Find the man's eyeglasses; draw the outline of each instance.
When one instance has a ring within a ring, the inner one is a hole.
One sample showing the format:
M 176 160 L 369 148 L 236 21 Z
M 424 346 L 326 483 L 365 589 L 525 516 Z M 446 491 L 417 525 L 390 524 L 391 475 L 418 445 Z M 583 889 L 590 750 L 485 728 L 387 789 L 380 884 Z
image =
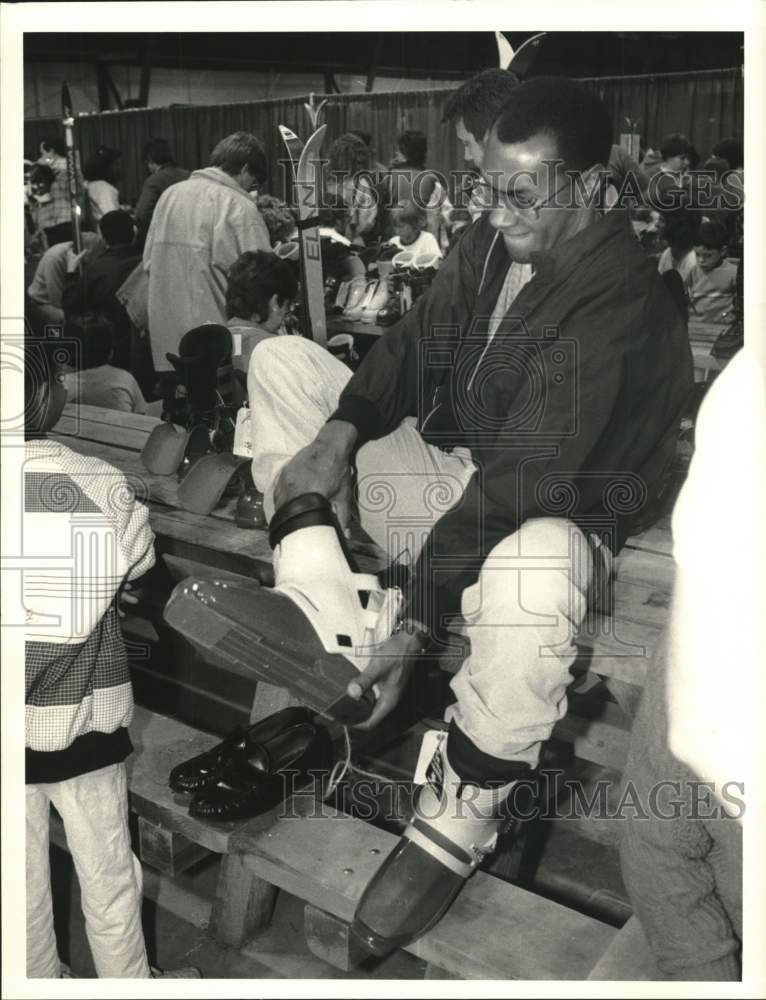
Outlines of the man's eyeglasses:
M 570 185 L 570 178 L 548 197 L 544 198 L 534 196 L 529 192 L 521 191 L 517 193 L 509 189 L 503 190 L 484 177 L 477 182 L 476 187 L 483 196 L 482 200 L 487 208 L 496 207 L 509 207 L 515 211 L 527 214 L 533 213 L 537 217 L 540 209 L 550 204 L 560 192 Z

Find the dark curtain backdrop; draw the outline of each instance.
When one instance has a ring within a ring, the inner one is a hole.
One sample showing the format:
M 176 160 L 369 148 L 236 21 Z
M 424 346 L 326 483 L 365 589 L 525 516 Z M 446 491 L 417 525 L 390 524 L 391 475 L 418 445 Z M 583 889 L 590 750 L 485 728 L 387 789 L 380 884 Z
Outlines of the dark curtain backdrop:
M 101 143 L 122 150 L 122 196 L 130 203 L 136 200 L 145 176 L 140 153 L 146 139 L 160 136 L 170 141 L 179 164 L 191 169 L 206 165 L 213 146 L 224 136 L 238 130 L 252 131 L 264 142 L 271 169 L 269 191 L 284 198 L 288 192 L 283 158 L 285 153 L 276 127 L 283 123 L 304 137 L 311 131 L 303 97 L 215 106 L 185 106 L 108 112 L 78 117 L 75 132 L 83 160 Z M 615 142 L 625 127 L 624 119 L 637 120 L 644 144 L 656 144 L 665 133 L 678 130 L 686 134 L 705 159 L 715 142 L 726 135 L 743 134 L 743 82 L 740 68 L 725 70 L 647 77 L 595 79 L 584 81 L 596 89 L 608 105 L 615 123 Z M 342 95 L 330 95 L 321 120 L 328 124 L 328 136 L 323 151 L 325 155 L 333 139 L 348 129 L 363 129 L 372 133 L 376 158 L 386 164 L 395 151 L 396 135 L 405 128 L 421 128 L 428 136 L 428 165 L 447 174 L 463 168 L 462 152 L 452 130 L 441 125 L 442 110 L 451 90 L 440 89 L 431 91 Z M 61 129 L 57 119 L 32 119 L 25 121 L 25 151 L 30 158 L 37 158 L 40 139 Z

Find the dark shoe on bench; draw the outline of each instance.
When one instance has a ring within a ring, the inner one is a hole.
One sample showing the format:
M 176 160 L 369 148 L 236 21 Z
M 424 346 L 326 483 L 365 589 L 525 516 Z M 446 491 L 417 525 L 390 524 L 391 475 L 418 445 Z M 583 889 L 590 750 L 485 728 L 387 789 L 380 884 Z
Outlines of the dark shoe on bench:
M 169 777 L 170 788 L 179 793 L 195 793 L 215 782 L 221 771 L 235 755 L 244 752 L 248 754 L 255 752 L 259 745 L 273 738 L 285 729 L 300 723 L 311 722 L 315 716 L 311 710 L 301 707 L 288 707 L 261 720 L 249 727 L 237 727 L 220 743 L 209 750 L 173 768 Z
M 267 811 L 313 780 L 325 777 L 333 762 L 333 749 L 329 734 L 323 726 L 309 722 L 300 722 L 277 733 L 272 739 L 259 743 L 249 752 L 243 749 L 234 754 L 219 774 L 216 781 L 195 795 L 190 803 L 189 814 L 198 818 L 222 821 L 255 817 Z

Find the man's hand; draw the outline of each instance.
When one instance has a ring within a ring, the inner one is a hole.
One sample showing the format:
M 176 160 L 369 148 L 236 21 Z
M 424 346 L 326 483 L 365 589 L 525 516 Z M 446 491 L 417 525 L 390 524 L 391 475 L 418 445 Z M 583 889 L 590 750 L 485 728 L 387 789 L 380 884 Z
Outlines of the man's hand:
M 361 730 L 368 730 L 374 728 L 394 709 L 400 698 L 414 666 L 416 657 L 422 650 L 421 640 L 403 631 L 393 635 L 378 647 L 369 664 L 357 678 L 349 683 L 346 693 L 357 701 L 376 684 L 378 688 L 377 700 L 371 714 L 365 722 L 355 727 Z
M 274 502 L 277 509 L 287 502 L 299 496 L 313 492 L 318 493 L 330 500 L 343 530 L 347 530 L 350 518 L 351 498 L 350 458 L 357 435 L 356 429 L 350 424 L 342 421 L 333 421 L 324 426 L 312 443 L 299 451 L 283 468 L 277 480 L 274 491 Z

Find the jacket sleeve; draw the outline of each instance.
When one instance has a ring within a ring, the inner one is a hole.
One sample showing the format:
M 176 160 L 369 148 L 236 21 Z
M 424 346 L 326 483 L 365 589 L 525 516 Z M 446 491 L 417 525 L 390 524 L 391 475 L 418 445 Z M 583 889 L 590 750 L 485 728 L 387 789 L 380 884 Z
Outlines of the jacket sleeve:
M 516 531 L 529 517 L 565 517 L 572 497 L 579 497 L 578 505 L 586 510 L 602 494 L 603 478 L 577 477 L 609 421 L 622 379 L 621 364 L 607 365 L 594 353 L 590 358 L 578 357 L 577 346 L 588 342 L 587 334 L 599 318 L 603 326 L 603 308 L 580 312 L 577 323 L 566 330 L 565 358 L 543 343 L 530 353 L 530 341 L 503 338 L 501 367 L 516 374 L 501 388 L 506 404 L 491 406 L 491 413 L 510 413 L 497 430 L 488 422 L 492 438 L 471 451 L 477 468 L 460 501 L 438 520 L 416 564 L 407 603 L 407 613 L 427 626 L 434 636 L 443 638 L 444 619 L 460 612 L 462 591 L 477 580 L 483 562 L 496 544 Z M 528 399 L 535 383 L 542 388 L 534 429 L 523 421 L 523 406 L 516 401 Z M 485 398 L 493 391 L 490 381 L 481 387 Z M 481 422 L 480 411 L 474 419 Z
M 157 185 L 152 176 L 146 179 L 142 188 L 135 210 L 135 216 L 140 235 L 147 234 L 154 209 L 163 191 Z
M 242 196 L 235 196 L 236 200 L 228 202 L 228 211 L 222 211 L 213 222 L 212 233 L 211 260 L 213 267 L 226 274 L 233 263 L 246 251 L 272 251 L 268 230 L 261 214 L 253 202 L 252 204 L 242 192 Z
M 441 265 L 429 290 L 401 320 L 387 331 L 368 354 L 341 394 L 338 407 L 330 419 L 347 421 L 355 426 L 359 435 L 358 444 L 381 437 L 394 430 L 406 416 L 418 416 L 418 405 L 422 384 L 421 344 L 440 327 L 456 327 L 467 319 L 476 296 L 484 261 L 482 252 L 487 250 L 486 230 L 477 225 L 468 228 Z

